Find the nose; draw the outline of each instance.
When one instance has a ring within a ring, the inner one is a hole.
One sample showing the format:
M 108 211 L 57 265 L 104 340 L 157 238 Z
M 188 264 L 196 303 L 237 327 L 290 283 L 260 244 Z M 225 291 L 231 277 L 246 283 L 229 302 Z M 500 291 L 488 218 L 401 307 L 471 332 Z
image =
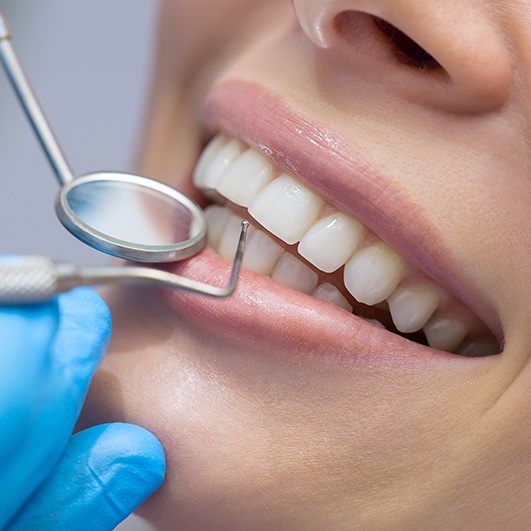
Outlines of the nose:
M 343 70 L 351 64 L 354 73 L 357 61 L 364 61 L 365 68 L 370 61 L 370 68 L 379 72 L 381 83 L 393 78 L 393 90 L 400 91 L 405 97 L 452 112 L 476 113 L 493 111 L 501 106 L 508 98 L 514 79 L 511 55 L 503 33 L 503 27 L 486 3 L 467 0 L 293 0 L 298 22 L 308 37 L 316 46 L 342 58 Z

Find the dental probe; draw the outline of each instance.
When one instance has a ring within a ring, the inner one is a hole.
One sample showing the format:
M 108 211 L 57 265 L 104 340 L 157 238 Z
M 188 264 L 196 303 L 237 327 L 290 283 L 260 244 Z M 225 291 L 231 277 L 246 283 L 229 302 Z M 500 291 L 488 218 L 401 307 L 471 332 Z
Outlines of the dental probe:
M 236 285 L 241 265 L 249 222 L 245 220 L 241 224 L 241 231 L 229 281 L 225 287 L 217 287 L 161 270 L 141 267 L 79 267 L 71 264 L 55 263 L 47 257 L 35 256 L 9 258 L 0 262 L 0 304 L 9 305 L 41 302 L 51 299 L 56 295 L 82 285 L 123 284 L 130 284 L 177 289 L 219 298 L 223 298 L 232 294 Z

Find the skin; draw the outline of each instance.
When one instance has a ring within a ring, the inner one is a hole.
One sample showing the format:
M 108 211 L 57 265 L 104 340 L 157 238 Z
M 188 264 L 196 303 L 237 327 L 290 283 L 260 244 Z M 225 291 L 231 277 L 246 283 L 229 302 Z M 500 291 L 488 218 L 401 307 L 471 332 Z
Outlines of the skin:
M 201 119 L 201 104 L 209 88 L 224 81 L 246 80 L 268 89 L 299 112 L 323 124 L 378 162 L 435 228 L 472 286 L 499 320 L 505 341 L 501 355 L 448 365 L 433 363 L 365 363 L 322 359 L 311 350 L 294 353 L 275 344 L 249 342 L 189 319 L 186 307 L 170 309 L 158 293 L 130 288 L 110 291 L 105 295 L 115 320 L 111 348 L 91 388 L 82 419 L 82 426 L 117 420 L 141 424 L 159 437 L 167 453 L 168 469 L 164 486 L 142 507 L 140 514 L 165 528 L 182 530 L 239 529 L 363 529 L 374 530 L 527 529 L 530 521 L 531 434 L 529 390 L 531 383 L 531 282 L 530 224 L 531 172 L 530 128 L 531 124 L 531 5 L 525 0 L 389 0 L 329 2 L 322 27 L 349 9 L 379 14 L 425 48 L 443 67 L 431 72 L 406 64 L 389 51 L 389 42 L 361 30 L 368 19 L 343 14 L 329 35 L 331 47 L 319 48 L 300 27 L 314 21 L 319 2 L 299 0 L 296 15 L 290 0 L 170 0 L 163 2 L 156 79 L 147 123 L 140 171 L 190 192 L 190 173 L 204 144 L 205 129 Z

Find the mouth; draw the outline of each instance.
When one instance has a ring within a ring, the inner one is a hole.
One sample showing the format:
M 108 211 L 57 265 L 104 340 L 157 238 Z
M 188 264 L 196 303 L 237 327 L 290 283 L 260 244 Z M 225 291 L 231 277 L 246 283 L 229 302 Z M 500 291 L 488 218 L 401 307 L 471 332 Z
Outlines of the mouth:
M 315 312 L 328 314 L 334 323 L 343 322 L 339 328 L 366 331 L 360 337 L 376 337 L 396 348 L 456 354 L 466 357 L 482 357 L 500 353 L 499 342 L 489 327 L 456 295 L 455 290 L 434 279 L 427 267 L 418 267 L 414 254 L 402 253 L 391 244 L 393 230 L 384 235 L 376 230 L 379 218 L 367 210 L 371 192 L 357 192 L 364 200 L 345 201 L 342 186 L 334 187 L 329 175 L 326 188 L 320 180 L 305 173 L 303 163 L 299 168 L 271 142 L 250 142 L 256 133 L 249 133 L 249 126 L 236 128 L 234 118 L 224 119 L 223 106 L 215 96 L 207 113 L 219 131 L 202 152 L 193 175 L 193 184 L 205 198 L 210 250 L 195 262 L 202 260 L 221 268 L 219 260 L 225 260 L 227 268 L 234 256 L 242 218 L 251 221 L 243 263 L 243 290 L 268 290 L 284 299 L 283 303 L 299 309 L 301 304 Z M 256 88 L 242 91 L 252 100 L 256 100 Z M 240 315 L 249 309 L 248 297 L 243 297 Z M 249 323 L 255 319 L 255 305 Z M 360 173 L 359 169 L 353 168 L 351 174 Z M 271 123 L 262 127 L 271 131 Z M 229 94 L 234 94 L 233 87 L 229 87 Z M 300 136 L 300 122 L 296 127 Z

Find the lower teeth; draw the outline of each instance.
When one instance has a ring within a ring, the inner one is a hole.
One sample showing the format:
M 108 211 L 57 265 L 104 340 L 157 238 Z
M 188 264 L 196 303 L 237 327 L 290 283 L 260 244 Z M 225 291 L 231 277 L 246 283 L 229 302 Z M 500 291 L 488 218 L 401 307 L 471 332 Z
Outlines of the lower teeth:
M 246 252 L 243 261 L 244 268 L 277 281 L 287 286 L 333 304 L 380 328 L 385 329 L 419 344 L 429 345 L 436 349 L 471 357 L 485 356 L 495 354 L 499 352 L 496 342 L 491 339 L 484 341 L 466 341 L 468 327 L 458 320 L 435 316 L 426 323 L 423 330 L 410 334 L 399 332 L 393 323 L 387 302 L 372 306 L 368 306 L 346 297 L 339 289 L 329 282 L 319 283 L 319 276 L 315 271 L 293 255 L 285 250 L 268 235 L 255 227 L 251 227 L 248 237 Z M 224 258 L 232 261 L 236 250 L 241 220 L 226 208 L 218 205 L 212 205 L 205 210 L 209 228 L 209 245 Z

